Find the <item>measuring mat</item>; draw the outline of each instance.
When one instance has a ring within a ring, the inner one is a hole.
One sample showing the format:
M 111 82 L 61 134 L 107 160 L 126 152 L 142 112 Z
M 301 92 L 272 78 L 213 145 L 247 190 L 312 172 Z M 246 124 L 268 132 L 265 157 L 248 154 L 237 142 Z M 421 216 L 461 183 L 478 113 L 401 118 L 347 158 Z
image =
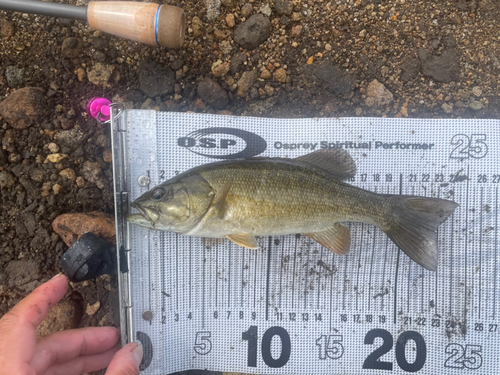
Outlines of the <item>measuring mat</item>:
M 500 120 L 455 120 L 363 118 L 301 119 L 275 119 L 127 110 L 115 113 L 112 119 L 121 317 L 122 342 L 139 341 L 145 350 L 141 369 L 143 374 L 164 374 L 191 369 L 262 374 L 373 374 L 415 372 L 423 374 L 497 373 L 500 354 L 500 256 L 498 249 L 498 202 L 500 182 Z M 357 165 L 357 174 L 348 183 L 377 193 L 427 196 L 453 200 L 460 205 L 438 231 L 440 255 L 437 272 L 428 271 L 412 261 L 377 228 L 370 224 L 350 223 L 352 249 L 348 255 L 337 255 L 302 234 L 259 238 L 260 249 L 254 250 L 241 247 L 225 239 L 207 239 L 145 229 L 125 222 L 130 203 L 151 188 L 190 168 L 219 160 L 257 156 L 294 158 L 324 148 L 343 148 L 351 154 Z

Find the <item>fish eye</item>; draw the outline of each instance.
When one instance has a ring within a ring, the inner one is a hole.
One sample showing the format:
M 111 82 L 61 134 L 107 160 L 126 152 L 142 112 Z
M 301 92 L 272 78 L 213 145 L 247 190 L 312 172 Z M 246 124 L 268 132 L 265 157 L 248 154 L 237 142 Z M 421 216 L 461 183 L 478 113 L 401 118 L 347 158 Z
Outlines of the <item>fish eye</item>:
M 166 194 L 165 190 L 162 188 L 158 188 L 153 191 L 152 198 L 155 200 L 161 200 Z

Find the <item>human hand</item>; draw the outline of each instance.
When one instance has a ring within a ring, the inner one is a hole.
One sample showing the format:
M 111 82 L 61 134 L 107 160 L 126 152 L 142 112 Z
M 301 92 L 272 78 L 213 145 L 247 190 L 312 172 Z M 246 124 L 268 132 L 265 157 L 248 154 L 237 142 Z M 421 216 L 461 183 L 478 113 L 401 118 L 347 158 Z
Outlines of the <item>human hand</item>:
M 58 332 L 44 337 L 36 337 L 36 328 L 45 318 L 51 306 L 55 305 L 65 295 L 68 285 L 67 278 L 63 275 L 58 275 L 37 288 L 0 319 L 0 375 L 60 375 L 75 375 L 99 370 L 108 366 L 107 375 L 138 375 L 140 363 L 142 359 L 142 347 L 136 343 L 129 343 L 119 350 L 115 347 L 119 336 L 118 330 L 112 327 L 86 328 Z

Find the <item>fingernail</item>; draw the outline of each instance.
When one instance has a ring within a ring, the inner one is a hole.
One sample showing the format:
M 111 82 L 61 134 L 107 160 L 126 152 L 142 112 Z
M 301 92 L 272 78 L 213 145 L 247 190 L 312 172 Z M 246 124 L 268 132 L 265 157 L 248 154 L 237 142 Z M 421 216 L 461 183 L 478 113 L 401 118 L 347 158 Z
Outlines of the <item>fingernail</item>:
M 137 364 L 138 365 L 140 365 L 141 362 L 143 357 L 143 352 L 142 348 L 140 344 L 136 343 L 136 347 L 134 348 L 132 353 Z

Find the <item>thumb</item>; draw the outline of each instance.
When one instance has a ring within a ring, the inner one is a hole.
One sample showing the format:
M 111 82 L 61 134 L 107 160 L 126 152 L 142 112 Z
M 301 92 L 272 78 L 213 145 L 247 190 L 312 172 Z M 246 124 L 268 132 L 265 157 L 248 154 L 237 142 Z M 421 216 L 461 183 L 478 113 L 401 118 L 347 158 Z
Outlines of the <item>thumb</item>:
M 137 343 L 133 342 L 128 344 L 123 347 L 114 355 L 108 368 L 105 375 L 139 375 L 139 367 L 142 360 L 143 353 L 141 345 Z

